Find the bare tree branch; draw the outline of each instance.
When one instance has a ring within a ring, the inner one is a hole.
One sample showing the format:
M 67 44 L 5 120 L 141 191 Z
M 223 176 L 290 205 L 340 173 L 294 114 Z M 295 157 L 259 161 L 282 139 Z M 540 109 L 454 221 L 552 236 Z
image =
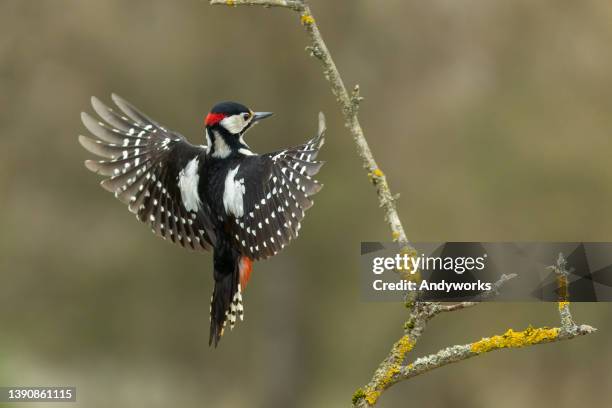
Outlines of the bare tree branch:
M 252 6 L 275 7 L 283 7 L 292 9 L 296 11 L 300 11 L 303 9 L 303 5 L 301 1 L 297 0 L 252 0 L 248 1 L 234 0 L 211 0 L 209 4 L 214 5 L 239 6 Z
M 415 347 L 426 327 L 429 320 L 441 313 L 450 312 L 464 309 L 478 305 L 480 302 L 463 302 L 455 304 L 445 304 L 438 302 L 414 302 L 410 308 L 410 315 L 404 326 L 405 333 L 399 341 L 394 344 L 390 353 L 381 363 L 375 372 L 371 381 L 363 388 L 358 389 L 353 396 L 353 406 L 358 407 L 367 407 L 375 404 L 383 391 L 403 379 L 402 370 L 405 365 L 408 352 Z M 481 300 L 495 296 L 504 284 L 517 276 L 516 274 L 504 275 L 492 285 L 492 289 L 479 295 Z M 420 373 L 422 373 L 438 367 L 433 367 Z
M 404 379 L 416 376 L 432 369 L 458 361 L 477 356 L 484 353 L 505 348 L 519 348 L 534 345 L 571 339 L 575 337 L 592 333 L 597 330 L 589 325 L 573 326 L 570 331 L 564 331 L 560 328 L 534 328 L 530 327 L 523 331 L 517 332 L 510 329 L 502 335 L 498 335 L 483 339 L 469 344 L 452 346 L 442 350 L 437 353 L 424 357 L 419 358 L 413 363 L 401 369 L 401 378 Z
M 575 327 L 575 325 L 569 307 L 569 300 L 568 277 L 570 272 L 567 268 L 567 262 L 562 254 L 560 253 L 555 265 L 549 266 L 549 269 L 551 269 L 556 273 L 557 277 L 559 296 L 559 300 L 558 305 L 563 329 L 570 330 Z
M 368 385 L 364 390 L 360 389 L 354 394 L 353 402 L 355 407 L 369 407 L 375 404 L 383 391 L 400 381 L 415 377 L 437 368 L 484 354 L 496 350 L 507 348 L 519 348 L 536 345 L 572 339 L 578 336 L 594 333 L 596 329 L 587 325 L 573 326 L 568 332 L 560 328 L 535 328 L 529 327 L 523 331 L 516 332 L 510 329 L 502 335 L 497 335 L 467 344 L 450 346 L 434 354 L 416 359 L 413 363 L 406 365 L 400 365 L 397 361 L 385 360 L 384 364 L 388 368 L 379 376 L 375 389 Z M 398 343 L 412 344 L 406 335 Z M 399 347 L 397 342 L 391 354 L 397 353 Z
M 556 265 L 549 267 L 557 272 L 560 297 L 558 304 L 561 326 L 552 328 L 545 327 L 539 328 L 530 327 L 518 332 L 510 329 L 503 334 L 485 338 L 468 344 L 450 346 L 428 356 L 419 358 L 408 365 L 406 359 L 408 353 L 416 344 L 425 329 L 427 322 L 440 313 L 462 310 L 476 305 L 480 302 L 463 302 L 451 305 L 434 302 L 416 302 L 411 310 L 410 318 L 405 324 L 405 334 L 393 347 L 390 353 L 379 366 L 370 382 L 364 387 L 357 390 L 352 398 L 354 407 L 364 408 L 374 405 L 384 390 L 401 381 L 420 375 L 437 368 L 496 350 L 507 348 L 518 348 L 572 339 L 579 336 L 595 333 L 596 329 L 587 325 L 576 325 L 573 321 L 569 308 L 567 282 L 568 271 L 566 261 L 560 253 Z M 490 291 L 481 294 L 480 300 L 494 296 L 505 283 L 518 275 L 502 275 Z

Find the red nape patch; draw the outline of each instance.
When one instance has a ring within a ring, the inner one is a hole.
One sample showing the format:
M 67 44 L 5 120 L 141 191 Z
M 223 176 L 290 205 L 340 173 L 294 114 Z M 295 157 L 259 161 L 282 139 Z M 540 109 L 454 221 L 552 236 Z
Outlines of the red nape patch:
M 205 125 L 207 126 L 211 126 L 216 124 L 225 118 L 225 114 L 221 113 L 210 113 L 206 116 L 205 121 Z
M 250 258 L 245 256 L 241 256 L 239 263 L 239 275 L 241 290 L 245 290 L 247 284 L 249 280 L 251 275 L 253 262 Z

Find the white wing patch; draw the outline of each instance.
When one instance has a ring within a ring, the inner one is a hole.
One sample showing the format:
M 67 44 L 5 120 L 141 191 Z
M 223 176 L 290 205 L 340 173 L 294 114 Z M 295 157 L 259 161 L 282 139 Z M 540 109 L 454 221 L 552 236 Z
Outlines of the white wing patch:
M 225 182 L 225 187 L 223 195 L 223 202 L 226 213 L 234 215 L 236 217 L 242 217 L 244 213 L 244 198 L 245 190 L 244 179 L 235 180 L 235 177 L 240 167 L 240 164 L 228 172 Z
M 199 170 L 199 161 L 198 157 L 195 157 L 180 171 L 179 176 L 178 184 L 181 194 L 182 200 L 186 209 L 189 211 L 198 212 L 201 205 L 201 201 L 198 193 L 199 177 L 198 168 Z

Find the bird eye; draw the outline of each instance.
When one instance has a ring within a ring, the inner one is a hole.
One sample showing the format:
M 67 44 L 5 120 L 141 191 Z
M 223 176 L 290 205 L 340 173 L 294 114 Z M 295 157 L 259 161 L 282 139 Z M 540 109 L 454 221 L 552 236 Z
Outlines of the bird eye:
M 251 114 L 249 113 L 243 113 L 243 117 L 245 121 L 248 121 L 250 118 Z

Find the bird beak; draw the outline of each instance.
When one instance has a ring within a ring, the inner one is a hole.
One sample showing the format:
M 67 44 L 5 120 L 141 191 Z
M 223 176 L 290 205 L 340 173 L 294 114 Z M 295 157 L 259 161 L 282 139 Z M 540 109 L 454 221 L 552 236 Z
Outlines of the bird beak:
M 254 113 L 253 122 L 257 122 L 261 120 L 269 117 L 273 115 L 273 113 L 271 112 L 256 112 Z

